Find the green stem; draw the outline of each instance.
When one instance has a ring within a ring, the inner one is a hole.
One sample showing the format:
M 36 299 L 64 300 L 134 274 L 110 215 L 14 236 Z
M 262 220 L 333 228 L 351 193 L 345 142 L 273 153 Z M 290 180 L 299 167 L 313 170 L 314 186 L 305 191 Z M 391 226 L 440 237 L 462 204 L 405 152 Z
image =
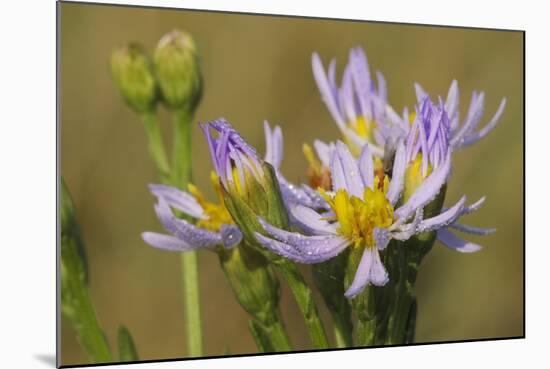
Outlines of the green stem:
M 200 356 L 203 354 L 199 286 L 198 263 L 198 256 L 196 251 L 181 253 L 182 272 L 181 276 L 183 289 L 186 323 L 187 348 L 189 356 Z M 172 171 L 172 184 L 177 187 L 186 190 L 191 180 L 191 175 L 192 163 L 191 156 L 192 148 L 191 144 L 192 126 L 191 121 L 192 113 L 182 110 L 173 111 L 174 119 L 174 137 Z
M 328 348 L 328 342 L 324 328 L 313 299 L 312 292 L 305 282 L 296 265 L 285 260 L 279 264 L 280 269 L 288 284 L 293 294 L 304 319 L 309 332 L 310 337 L 315 348 Z
M 373 319 L 369 320 L 358 320 L 357 325 L 357 347 L 362 347 L 371 346 L 375 344 L 376 320 L 374 317 Z
M 156 110 L 152 110 L 140 114 L 148 140 L 148 147 L 149 153 L 156 167 L 162 182 L 167 184 L 169 180 L 170 169 L 162 138 L 158 116 Z
M 336 346 L 340 348 L 353 346 L 353 335 L 352 337 L 353 325 L 351 319 L 351 308 L 348 300 L 344 295 L 345 291 L 344 286 L 345 270 L 349 253 L 345 252 L 334 258 L 322 263 L 314 264 L 312 268 L 315 285 L 321 294 L 327 308 L 330 312 L 334 327 L 334 335 Z
M 201 356 L 203 352 L 202 343 L 202 330 L 201 323 L 200 300 L 199 289 L 198 262 L 198 256 L 196 251 L 186 252 L 181 254 L 183 292 L 185 297 L 184 300 L 186 323 L 187 347 L 189 356 Z
M 352 329 L 352 324 L 349 318 L 349 312 L 339 312 L 335 311 L 331 313 L 332 317 L 334 326 L 334 331 L 336 346 L 339 348 L 349 347 L 353 346 Z
M 173 111 L 174 129 L 174 137 L 172 163 L 172 183 L 178 186 L 183 190 L 187 190 L 188 185 L 192 179 L 192 162 L 191 158 L 192 154 L 192 114 L 184 109 Z
M 257 319 L 251 319 L 249 322 L 249 327 L 253 337 L 260 352 L 282 352 L 291 351 L 292 349 L 286 330 L 279 316 L 277 319 L 268 325 L 265 325 Z

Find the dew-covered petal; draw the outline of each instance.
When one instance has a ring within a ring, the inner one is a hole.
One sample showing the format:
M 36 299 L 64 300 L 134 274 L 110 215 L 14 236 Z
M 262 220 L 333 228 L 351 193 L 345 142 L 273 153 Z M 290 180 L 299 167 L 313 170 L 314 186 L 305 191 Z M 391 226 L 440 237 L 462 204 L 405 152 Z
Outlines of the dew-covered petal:
M 156 248 L 168 251 L 178 252 L 182 252 L 195 250 L 199 248 L 195 246 L 190 245 L 179 239 L 175 237 L 163 234 L 152 232 L 143 232 L 141 236 L 144 241 L 148 244 Z
M 389 281 L 388 274 L 380 259 L 380 256 L 378 250 L 374 248 L 366 248 L 363 254 L 352 283 L 345 293 L 346 298 L 352 298 L 363 291 L 366 286 L 370 283 L 377 286 L 383 286 Z
M 365 187 L 373 189 L 374 185 L 374 165 L 372 155 L 369 148 L 370 144 L 365 144 L 361 152 L 358 165 L 359 165 L 359 170 Z
M 389 242 L 391 238 L 391 234 L 387 229 L 379 228 L 375 228 L 373 232 L 374 233 L 374 237 L 376 244 L 376 248 L 381 251 L 385 249 L 389 243 Z
M 506 104 L 506 100 L 507 99 L 503 98 L 496 113 L 495 114 L 488 124 L 485 125 L 479 132 L 465 138 L 463 142 L 459 144 L 460 148 L 466 147 L 478 141 L 484 137 L 494 129 L 498 122 L 504 110 Z
M 446 229 L 442 228 L 437 231 L 437 239 L 441 242 L 446 246 L 457 251 L 465 253 L 470 253 L 478 251 L 482 248 L 480 245 L 464 240 L 455 235 Z
M 179 219 L 175 217 L 167 203 L 160 197 L 158 201 L 155 205 L 155 210 L 159 219 L 159 220 L 166 230 L 175 235 L 179 239 L 191 246 L 197 248 L 211 248 L 221 243 L 221 236 L 217 233 L 211 232 L 197 227 L 182 219 Z
M 305 185 L 297 186 L 288 181 L 278 172 L 276 173 L 284 203 L 289 207 L 294 204 L 297 204 L 312 208 L 326 208 L 328 205 L 324 199 L 320 195 L 320 194 Z
M 150 184 L 149 188 L 152 194 L 158 198 L 163 198 L 170 206 L 198 219 L 208 219 L 203 209 L 194 196 L 186 192 L 180 190 L 174 187 L 160 184 Z
M 469 133 L 473 132 L 476 128 L 482 116 L 484 108 L 484 93 L 477 94 L 477 92 L 473 91 L 471 101 L 470 103 L 467 116 L 461 128 L 455 133 L 451 139 L 451 146 L 456 147 L 462 147 L 465 139 Z
M 412 215 L 412 214 L 418 207 L 423 207 L 437 196 L 441 188 L 446 182 L 451 170 L 451 152 L 449 151 L 444 162 L 429 175 L 416 190 L 405 204 L 395 211 L 395 216 L 399 219 L 405 220 Z
M 226 249 L 230 249 L 241 242 L 243 235 L 239 228 L 235 225 L 231 224 L 222 224 L 220 228 L 220 233 L 223 244 Z
M 331 160 L 331 173 L 333 181 L 333 190 L 336 191 L 340 189 L 344 189 L 351 195 L 361 198 L 363 194 L 364 186 L 359 174 L 359 170 L 356 159 L 352 155 L 347 146 L 343 142 L 338 141 Z
M 463 209 L 466 198 L 465 196 L 461 196 L 463 197 L 454 205 L 450 208 L 442 212 L 436 216 L 430 218 L 423 221 L 419 224 L 418 230 L 421 232 L 426 232 L 435 230 L 446 226 L 454 222 L 460 216 Z
M 391 238 L 401 241 L 405 241 L 407 240 L 418 232 L 418 228 L 419 224 L 423 221 L 423 208 L 418 208 L 415 213 L 415 217 L 411 223 L 403 224 L 396 223 L 388 229 L 392 231 Z
M 369 104 L 369 98 L 372 94 L 371 86 L 372 85 L 367 58 L 363 50 L 359 47 L 350 49 L 349 64 L 351 71 L 351 73 L 356 90 L 360 108 L 363 116 L 368 117 L 372 117 L 372 113 Z
M 293 219 L 293 222 L 301 229 L 311 234 L 320 235 L 332 235 L 336 234 L 336 225 L 332 224 L 327 221 L 322 219 L 324 217 L 318 213 L 311 208 L 299 205 L 295 205 L 290 207 L 289 211 Z
M 386 197 L 391 204 L 395 205 L 401 194 L 404 184 L 404 179 L 406 168 L 406 153 L 405 146 L 401 140 L 397 145 L 393 166 L 391 179 Z
M 462 216 L 463 215 L 469 214 L 476 211 L 482 206 L 486 199 L 486 197 L 484 196 L 482 197 L 474 203 L 470 205 L 465 207 L 462 212 Z
M 459 100 L 459 95 L 458 82 L 455 80 L 453 80 L 449 89 L 445 103 L 445 110 L 451 120 L 453 119 L 458 112 Z
M 461 224 L 455 222 L 455 223 L 450 224 L 449 227 L 453 227 L 452 228 L 465 233 L 473 234 L 478 235 L 482 235 L 482 236 L 491 234 L 495 232 L 496 232 L 496 228 L 489 228 L 477 227 Z
M 312 252 L 319 253 L 328 252 L 333 249 L 340 247 L 342 242 L 343 238 L 333 234 L 308 236 L 295 232 L 290 232 L 273 226 L 260 218 L 258 218 L 265 231 L 269 233 L 273 237 L 279 241 L 291 246 L 302 252 Z M 344 244 L 348 245 L 349 241 Z
M 266 142 L 266 146 L 265 161 L 271 164 L 275 169 L 279 170 L 283 157 L 283 138 L 281 128 L 277 125 L 272 131 L 268 122 L 264 120 L 264 129 Z
M 345 121 L 340 112 L 337 100 L 332 88 L 326 75 L 320 58 L 317 53 L 313 53 L 312 58 L 312 66 L 314 78 L 321 94 L 321 96 L 327 107 L 329 111 L 340 128 L 342 130 L 345 126 Z
M 335 257 L 347 247 L 349 242 L 342 238 L 337 236 L 325 237 L 325 239 L 313 238 L 310 237 L 309 246 L 305 249 L 301 249 L 292 245 L 264 236 L 256 231 L 255 237 L 264 247 L 277 254 L 296 262 L 308 264 L 319 263 Z M 328 243 L 331 247 L 327 247 Z

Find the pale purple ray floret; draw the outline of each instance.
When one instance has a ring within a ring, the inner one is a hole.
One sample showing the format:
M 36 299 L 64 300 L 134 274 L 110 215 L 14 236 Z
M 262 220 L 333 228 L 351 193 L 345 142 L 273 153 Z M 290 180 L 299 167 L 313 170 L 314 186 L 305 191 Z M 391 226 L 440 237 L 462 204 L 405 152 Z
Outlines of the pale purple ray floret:
M 233 224 L 222 224 L 218 233 L 200 228 L 183 219 L 176 217 L 172 209 L 176 209 L 190 217 L 199 220 L 208 220 L 208 217 L 201 206 L 193 195 L 170 186 L 158 184 L 152 184 L 148 186 L 153 195 L 157 197 L 157 202 L 155 205 L 155 211 L 159 220 L 162 225 L 171 235 L 157 233 L 155 232 L 142 232 L 142 239 L 152 246 L 163 250 L 181 252 L 199 249 L 206 249 L 214 252 L 217 245 L 222 245 L 228 249 L 233 247 L 242 240 L 242 232 Z
M 264 121 L 264 127 L 266 146 L 265 161 L 272 165 L 275 170 L 282 196 L 285 203 L 288 207 L 294 204 L 299 204 L 313 208 L 326 208 L 327 204 L 321 196 L 309 186 L 305 184 L 296 185 L 288 181 L 281 172 L 281 165 L 283 158 L 283 137 L 281 128 L 277 125 L 272 129 L 267 121 Z
M 361 292 L 368 284 L 383 285 L 388 282 L 388 275 L 380 259 L 379 251 L 385 249 L 391 239 L 406 240 L 423 229 L 436 229 L 453 221 L 464 207 L 464 199 L 448 210 L 433 218 L 423 219 L 423 207 L 435 198 L 449 175 L 451 163 L 449 154 L 438 168 L 433 171 L 417 189 L 407 202 L 395 210 L 395 216 L 390 227 L 373 229 L 375 245 L 365 245 L 364 252 L 354 279 L 345 294 L 350 298 Z M 301 224 L 301 228 L 310 230 L 308 235 L 279 229 L 261 220 L 266 236 L 256 232 L 257 240 L 271 251 L 300 263 L 319 263 L 336 256 L 347 247 L 354 247 L 354 240 L 339 233 L 340 225 L 338 219 L 334 221 L 325 220 L 323 215 L 312 209 L 299 205 L 291 206 L 292 216 Z M 359 159 L 354 158 L 345 144 L 337 141 L 331 160 L 333 191 L 343 190 L 356 197 L 361 197 L 366 187 L 373 189 L 375 184 L 374 176 L 371 170 L 374 166 L 370 145 L 365 145 Z M 403 188 L 406 165 L 405 144 L 398 142 L 392 174 L 386 197 L 391 206 L 396 206 Z
M 371 150 L 377 156 L 383 155 L 386 134 L 389 128 L 386 123 L 386 116 L 388 107 L 386 81 L 380 71 L 376 71 L 377 87 L 370 73 L 367 58 L 362 48 L 357 47 L 350 50 L 348 63 L 344 70 L 341 84 L 339 87 L 336 80 L 336 60 L 331 60 L 326 74 L 320 56 L 316 53 L 312 54 L 312 64 L 313 74 L 322 98 L 334 120 L 345 137 L 360 147 L 367 142 L 372 143 Z M 370 124 L 374 123 L 373 140 L 370 142 L 355 131 L 351 127 L 359 118 L 364 119 Z
M 506 103 L 506 98 L 502 99 L 498 107 L 496 112 L 487 124 L 485 124 L 482 128 L 478 129 L 484 112 L 485 104 L 485 92 L 481 92 L 473 91 L 465 119 L 460 122 L 459 115 L 459 90 L 457 81 L 453 80 L 448 91 L 447 97 L 444 103 L 444 107 L 450 121 L 450 145 L 455 149 L 463 148 L 472 145 L 490 133 L 496 126 L 504 110 Z M 417 98 L 419 102 L 423 100 L 428 95 L 418 83 L 415 86 Z

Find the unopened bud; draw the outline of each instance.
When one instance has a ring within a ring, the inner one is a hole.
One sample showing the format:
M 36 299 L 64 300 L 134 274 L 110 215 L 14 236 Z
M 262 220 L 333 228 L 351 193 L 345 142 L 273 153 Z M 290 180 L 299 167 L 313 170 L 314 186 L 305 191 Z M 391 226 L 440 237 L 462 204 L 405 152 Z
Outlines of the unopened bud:
M 175 30 L 162 37 L 158 44 L 154 55 L 154 59 L 157 76 L 164 103 L 171 109 L 173 109 L 193 111 L 198 104 L 202 95 L 202 77 L 199 62 L 198 54 L 195 43 L 191 35 L 185 32 Z
M 157 98 L 157 89 L 150 59 L 147 56 L 142 46 L 136 43 L 132 43 L 124 47 L 114 50 L 111 55 L 110 66 L 113 79 L 120 92 L 130 107 L 138 112 L 143 112 L 150 111 L 155 105 Z

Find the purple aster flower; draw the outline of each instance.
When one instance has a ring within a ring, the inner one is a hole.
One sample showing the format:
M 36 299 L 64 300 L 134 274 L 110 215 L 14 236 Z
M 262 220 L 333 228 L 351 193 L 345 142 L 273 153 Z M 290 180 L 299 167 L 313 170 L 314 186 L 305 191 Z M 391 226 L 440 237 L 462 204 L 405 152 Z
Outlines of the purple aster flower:
M 453 80 L 450 87 L 444 104 L 444 108 L 449 118 L 450 124 L 450 145 L 455 149 L 460 149 L 471 145 L 483 138 L 493 130 L 497 124 L 504 110 L 506 103 L 506 98 L 502 99 L 496 112 L 488 123 L 478 130 L 479 125 L 484 111 L 485 92 L 481 92 L 473 91 L 472 94 L 469 107 L 465 118 L 461 123 L 459 117 L 459 92 L 457 80 Z M 415 88 L 418 101 L 420 102 L 428 95 L 417 82 Z
M 403 205 L 396 207 L 403 189 L 406 166 L 406 157 L 405 146 L 401 141 L 397 145 L 391 180 L 386 176 L 375 175 L 373 157 L 369 144 L 365 145 L 358 160 L 354 158 L 349 149 L 343 142 L 337 142 L 330 161 L 333 188 L 331 192 L 322 192 L 332 211 L 332 217 L 327 220 L 327 215 L 301 205 L 291 207 L 292 216 L 300 223 L 300 228 L 308 230 L 308 235 L 283 230 L 273 226 L 262 220 L 262 225 L 267 234 L 255 233 L 257 240 L 271 251 L 299 263 L 319 263 L 334 257 L 348 247 L 359 247 L 363 249 L 363 254 L 353 281 L 346 292 L 346 296 L 350 298 L 358 294 L 369 284 L 381 286 L 388 282 L 388 274 L 380 259 L 379 251 L 384 250 L 391 239 L 404 241 L 422 230 L 437 229 L 454 221 L 464 209 L 464 198 L 451 208 L 435 217 L 423 220 L 423 207 L 435 198 L 446 181 L 450 171 L 450 153 L 443 161 L 422 183 Z
M 411 194 L 429 174 L 433 170 L 440 166 L 453 150 L 451 139 L 451 122 L 444 104 L 440 97 L 437 105 L 433 104 L 426 94 L 416 109 L 416 116 L 406 138 L 406 160 L 407 164 L 405 186 L 403 194 L 404 200 L 408 199 Z M 448 230 L 449 226 L 463 232 L 481 235 L 493 233 L 496 229 L 490 228 L 480 228 L 457 224 L 455 219 L 478 209 L 485 200 L 484 197 L 469 207 L 458 206 L 459 202 L 450 208 L 455 210 L 456 217 L 447 219 L 447 224 L 438 223 L 438 239 L 447 246 L 461 252 L 471 252 L 479 250 L 481 246 L 462 240 Z M 419 231 L 427 231 L 434 230 L 430 222 L 426 221 L 419 225 Z M 443 213 L 451 210 L 443 208 Z
M 364 143 L 369 143 L 373 154 L 379 156 L 383 155 L 386 137 L 390 128 L 386 123 L 388 106 L 387 101 L 387 92 L 385 79 L 380 72 L 376 71 L 377 87 L 374 82 L 369 71 L 368 62 L 363 48 L 357 47 L 350 50 L 348 65 L 344 69 L 341 86 L 336 85 L 336 63 L 334 58 L 330 63 L 326 74 L 318 53 L 312 53 L 312 65 L 314 77 L 323 99 L 329 111 L 342 133 L 346 141 L 354 152 L 359 153 Z
M 165 250 L 179 252 L 200 249 L 215 251 L 217 245 L 222 245 L 229 249 L 239 243 L 242 239 L 242 233 L 234 224 L 223 203 L 217 204 L 206 201 L 203 196 L 194 186 L 190 185 L 190 192 L 185 192 L 169 186 L 152 183 L 149 187 L 153 195 L 157 197 L 155 208 L 157 216 L 163 226 L 171 235 L 149 232 L 142 233 L 143 240 L 151 246 Z M 173 208 L 196 220 L 195 225 L 175 216 Z M 218 179 L 213 180 L 215 185 Z

